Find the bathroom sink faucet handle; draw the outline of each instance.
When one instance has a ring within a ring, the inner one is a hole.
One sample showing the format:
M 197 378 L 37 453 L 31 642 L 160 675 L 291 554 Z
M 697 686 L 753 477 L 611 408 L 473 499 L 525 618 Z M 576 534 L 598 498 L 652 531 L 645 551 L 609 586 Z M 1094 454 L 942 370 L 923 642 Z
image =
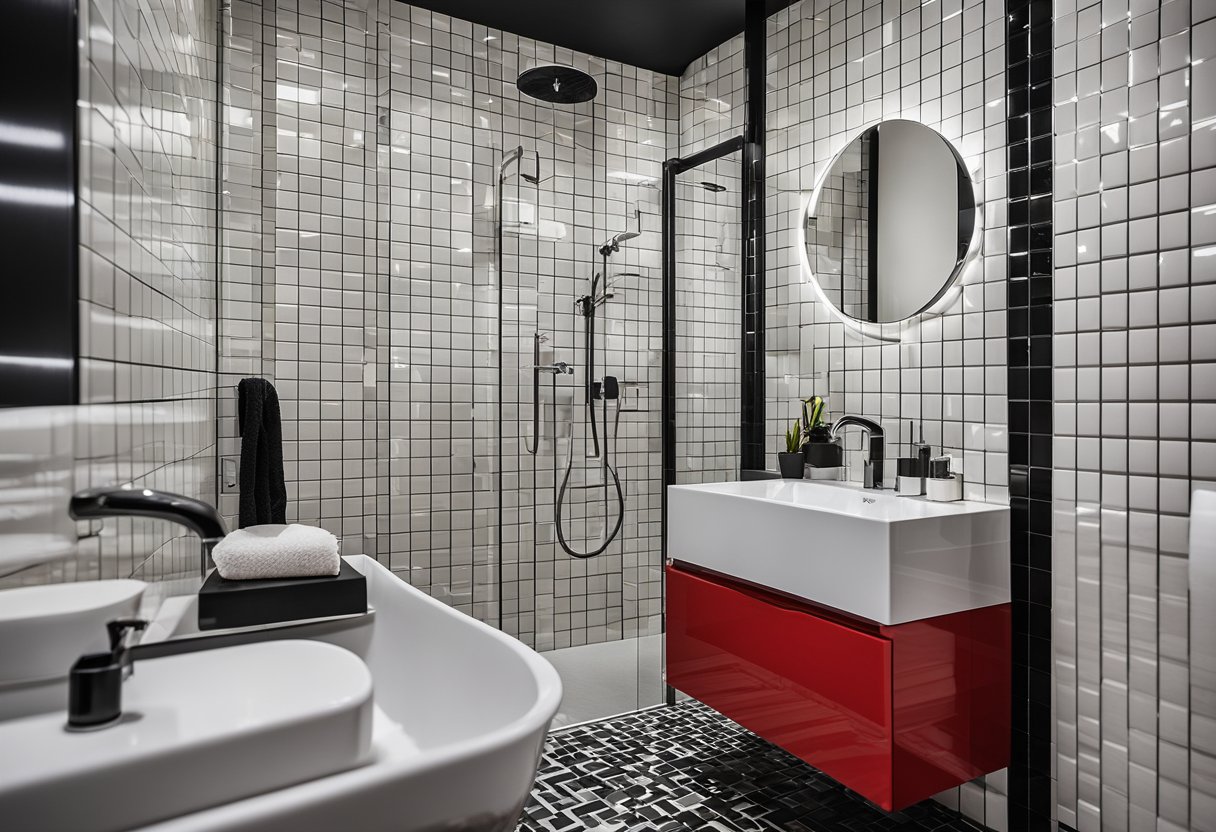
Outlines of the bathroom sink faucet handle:
M 120 648 L 127 649 L 126 640 L 132 633 L 145 630 L 149 622 L 144 619 L 117 619 L 109 621 L 106 625 L 111 651 L 116 653 Z
M 122 683 L 132 672 L 130 651 L 126 641 L 130 633 L 146 629 L 148 622 L 141 619 L 117 619 L 106 623 L 111 651 L 83 655 L 71 667 L 69 678 L 68 729 L 77 731 L 101 728 L 116 722 L 122 716 Z

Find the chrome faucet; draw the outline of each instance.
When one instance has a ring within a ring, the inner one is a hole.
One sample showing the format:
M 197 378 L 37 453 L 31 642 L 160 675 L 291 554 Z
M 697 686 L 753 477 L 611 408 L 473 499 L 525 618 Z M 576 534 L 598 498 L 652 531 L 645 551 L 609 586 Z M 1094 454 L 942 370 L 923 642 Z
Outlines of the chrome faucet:
M 844 428 L 851 426 L 859 427 L 866 432 L 869 438 L 868 458 L 864 464 L 863 483 L 865 488 L 883 489 L 884 471 L 883 461 L 884 429 L 876 422 L 863 416 L 845 415 L 836 421 L 831 428 L 830 435 L 833 440 L 837 439 Z

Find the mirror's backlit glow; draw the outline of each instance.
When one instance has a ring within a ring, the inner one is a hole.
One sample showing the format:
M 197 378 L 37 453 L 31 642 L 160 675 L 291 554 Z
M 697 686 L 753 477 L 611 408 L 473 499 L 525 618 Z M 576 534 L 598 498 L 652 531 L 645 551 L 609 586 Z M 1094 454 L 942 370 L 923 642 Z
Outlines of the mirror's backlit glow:
M 807 264 L 824 297 L 841 315 L 865 323 L 890 323 L 913 317 L 942 297 L 960 270 L 975 230 L 976 204 L 970 178 L 954 149 L 940 134 L 918 122 L 892 119 L 869 128 L 854 139 L 833 161 L 804 217 Z

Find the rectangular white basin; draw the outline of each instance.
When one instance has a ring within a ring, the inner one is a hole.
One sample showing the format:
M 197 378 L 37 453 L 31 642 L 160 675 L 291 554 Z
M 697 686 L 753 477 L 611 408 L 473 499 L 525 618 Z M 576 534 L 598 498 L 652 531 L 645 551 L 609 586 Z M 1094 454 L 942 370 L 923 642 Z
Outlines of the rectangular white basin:
M 758 480 L 668 487 L 668 557 L 792 595 L 882 624 L 898 624 L 1008 602 L 1010 598 L 1010 547 L 1009 510 L 1005 506 L 974 502 L 936 503 L 848 484 L 791 480 Z

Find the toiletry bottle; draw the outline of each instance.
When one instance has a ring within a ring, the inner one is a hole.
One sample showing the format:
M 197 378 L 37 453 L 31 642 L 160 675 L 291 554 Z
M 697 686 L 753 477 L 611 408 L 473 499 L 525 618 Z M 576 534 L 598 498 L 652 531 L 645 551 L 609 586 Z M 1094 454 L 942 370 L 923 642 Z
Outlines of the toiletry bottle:
M 962 477 L 951 472 L 951 457 L 943 456 L 931 459 L 928 478 L 926 482 L 926 496 L 930 501 L 945 502 L 957 501 L 962 499 Z
M 927 474 L 927 459 L 923 461 L 919 455 L 914 454 L 909 456 L 901 457 L 897 460 L 897 468 L 896 491 L 900 496 L 922 496 L 925 492 L 925 478 Z M 914 445 L 914 424 L 909 420 L 909 448 L 914 451 L 921 446 Z
M 925 442 L 923 430 L 923 422 L 918 422 L 919 430 L 919 442 L 914 446 L 915 454 L 919 462 L 919 474 L 922 480 L 921 485 L 921 494 L 925 494 L 925 484 L 924 480 L 929 476 L 929 471 L 931 455 L 931 448 L 929 444 Z

